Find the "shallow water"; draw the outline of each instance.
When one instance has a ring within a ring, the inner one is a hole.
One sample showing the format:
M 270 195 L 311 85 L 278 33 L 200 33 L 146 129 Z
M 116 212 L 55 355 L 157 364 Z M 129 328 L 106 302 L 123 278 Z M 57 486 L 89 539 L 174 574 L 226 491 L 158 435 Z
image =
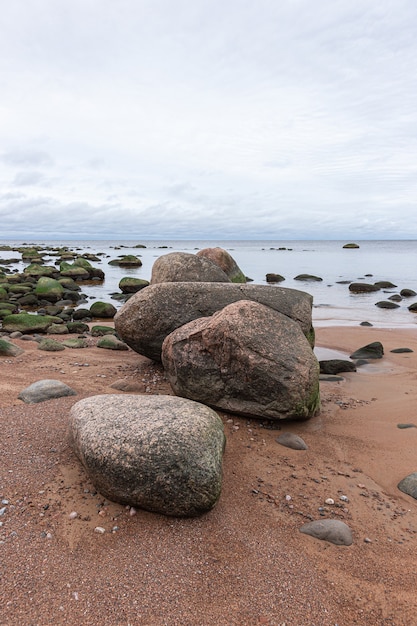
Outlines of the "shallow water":
M 266 274 L 272 272 L 283 275 L 285 279 L 280 286 L 306 291 L 313 295 L 313 318 L 315 325 L 356 325 L 362 321 L 368 321 L 379 327 L 416 326 L 417 315 L 408 311 L 408 305 L 417 301 L 417 297 L 401 301 L 399 309 L 389 310 L 377 308 L 374 304 L 405 288 L 410 288 L 417 292 L 417 241 L 358 241 L 360 249 L 343 249 L 344 241 L 148 241 L 16 241 L 5 240 L 0 243 L 18 246 L 33 244 L 51 247 L 66 246 L 79 252 L 103 253 L 99 262 L 93 262 L 93 266 L 100 267 L 106 274 L 104 283 L 85 286 L 82 291 L 92 299 L 109 300 L 112 293 L 119 292 L 118 283 L 123 276 L 132 276 L 149 280 L 153 263 L 157 257 L 175 251 L 193 253 L 202 248 L 219 246 L 228 250 L 245 274 L 258 284 L 266 284 Z M 388 280 L 397 285 L 395 289 L 364 294 L 351 294 L 347 285 L 339 281 L 359 281 L 372 283 L 382 280 Z M 141 268 L 127 270 L 107 264 L 110 260 L 125 254 L 135 254 L 141 258 L 143 264 Z M 302 282 L 293 279 L 302 272 L 323 278 L 320 282 Z M 0 251 L 0 259 L 19 258 L 19 253 Z M 22 271 L 27 264 L 21 262 L 7 266 L 14 271 Z M 51 256 L 45 263 L 54 264 L 56 257 Z M 135 248 L 135 244 L 144 244 L 146 248 Z M 121 305 L 116 300 L 112 301 L 117 308 Z

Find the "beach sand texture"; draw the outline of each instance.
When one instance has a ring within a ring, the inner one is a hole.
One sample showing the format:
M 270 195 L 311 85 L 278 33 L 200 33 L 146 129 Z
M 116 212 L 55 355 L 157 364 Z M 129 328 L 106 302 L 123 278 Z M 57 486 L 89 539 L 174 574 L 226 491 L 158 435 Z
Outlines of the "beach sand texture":
M 81 398 L 102 393 L 118 393 L 111 385 L 118 381 L 137 393 L 171 393 L 160 368 L 135 352 L 117 352 L 91 347 L 49 354 L 38 350 L 35 342 L 13 340 L 26 351 L 20 357 L 0 358 L 1 500 L 1 549 L 0 623 L 9 626 L 60 624 L 146 626 L 236 626 L 246 625 L 327 626 L 372 625 L 411 626 L 417 623 L 417 501 L 397 490 L 398 481 L 417 469 L 417 428 L 398 428 L 397 424 L 417 423 L 417 336 L 413 330 L 354 327 L 317 328 L 317 345 L 350 353 L 373 340 L 383 342 L 385 358 L 344 377 L 342 382 L 321 382 L 322 414 L 306 422 L 281 424 L 281 431 L 262 427 L 257 421 L 223 414 L 227 443 L 224 459 L 224 481 L 221 499 L 211 512 L 195 519 L 170 518 L 108 502 L 96 492 L 67 442 L 67 424 L 70 407 Z M 312 519 L 320 519 L 320 507 L 323 516 L 343 520 L 352 528 L 354 543 L 348 547 L 337 546 L 298 532 L 301 526 Z M 56 378 L 76 389 L 77 396 L 28 405 L 17 399 L 18 393 L 33 381 Z M 276 443 L 277 436 L 289 430 L 304 438 L 309 450 L 291 450 Z M 414 352 L 395 354 L 389 350 L 410 347 Z

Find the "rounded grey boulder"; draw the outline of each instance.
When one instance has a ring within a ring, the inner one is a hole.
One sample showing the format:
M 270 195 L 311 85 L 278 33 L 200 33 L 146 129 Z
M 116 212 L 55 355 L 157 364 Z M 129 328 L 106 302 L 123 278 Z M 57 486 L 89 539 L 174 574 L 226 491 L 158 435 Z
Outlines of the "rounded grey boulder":
M 59 380 L 49 379 L 44 379 L 34 383 L 20 392 L 18 398 L 28 404 L 33 404 L 56 398 L 77 395 L 75 391 L 67 385 Z
M 223 423 L 217 414 L 210 408 L 183 398 L 165 395 L 152 396 L 130 395 L 124 396 L 111 394 L 90 397 L 80 401 L 72 407 L 70 415 L 70 436 L 74 449 L 98 491 L 111 500 L 151 511 L 174 516 L 195 516 L 211 509 L 220 497 L 222 477 L 222 459 L 225 443 Z

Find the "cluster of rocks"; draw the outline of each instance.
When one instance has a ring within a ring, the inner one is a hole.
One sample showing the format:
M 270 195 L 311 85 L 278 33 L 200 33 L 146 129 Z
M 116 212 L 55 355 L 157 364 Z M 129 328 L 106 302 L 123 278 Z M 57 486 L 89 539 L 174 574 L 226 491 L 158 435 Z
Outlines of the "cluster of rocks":
M 311 317 L 312 297 L 302 292 L 246 284 L 244 276 L 228 253 L 220 249 L 208 249 L 197 254 L 171 253 L 155 261 L 150 286 L 133 295 L 120 309 L 114 319 L 116 331 L 123 341 L 140 354 L 162 363 L 176 396 L 96 396 L 74 404 L 70 419 L 71 438 L 76 452 L 100 493 L 119 502 L 170 515 L 195 515 L 214 507 L 220 494 L 225 440 L 222 421 L 213 408 L 272 420 L 309 418 L 319 410 L 319 365 L 313 352 L 314 336 Z M 221 259 L 221 265 L 212 259 Z

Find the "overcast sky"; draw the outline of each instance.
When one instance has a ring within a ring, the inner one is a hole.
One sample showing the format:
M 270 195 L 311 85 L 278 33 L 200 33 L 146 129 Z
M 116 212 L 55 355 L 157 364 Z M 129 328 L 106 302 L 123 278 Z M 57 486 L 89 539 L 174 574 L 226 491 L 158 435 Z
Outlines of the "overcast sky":
M 417 2 L 411 0 L 131 0 L 3 0 L 0 4 L 0 238 L 93 238 L 342 239 L 417 238 Z

